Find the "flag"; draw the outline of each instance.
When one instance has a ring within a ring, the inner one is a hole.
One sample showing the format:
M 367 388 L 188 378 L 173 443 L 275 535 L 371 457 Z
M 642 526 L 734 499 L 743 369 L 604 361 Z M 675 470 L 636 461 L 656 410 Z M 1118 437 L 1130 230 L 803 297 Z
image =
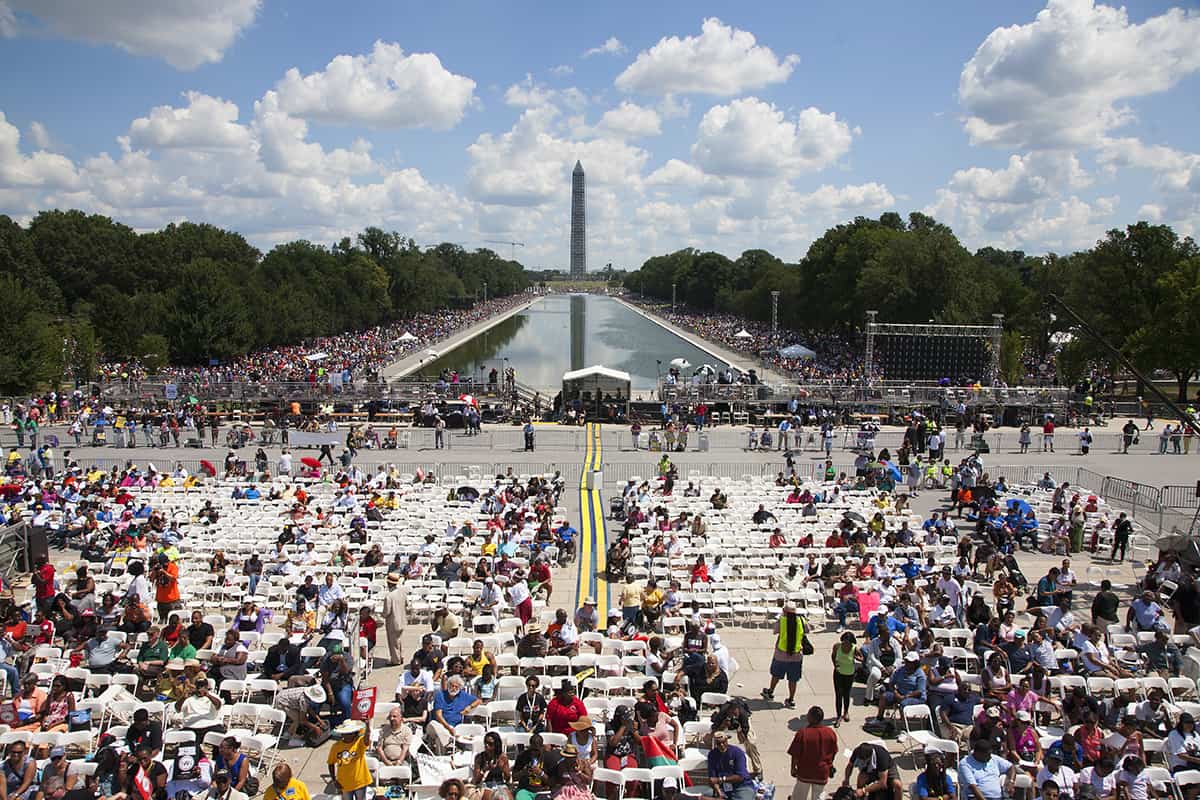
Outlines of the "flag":
M 139 765 L 134 778 L 134 786 L 141 800 L 151 800 L 152 792 L 152 783 L 148 776 L 147 772 Z
M 673 748 L 652 736 L 642 736 L 640 739 L 647 766 L 651 768 L 662 766 L 672 766 L 678 764 Z M 685 772 L 684 781 L 686 786 L 692 785 L 690 779 Z M 664 787 L 674 780 L 668 778 L 664 783 Z
M 355 690 L 353 694 L 351 719 L 365 721 L 370 721 L 373 717 L 377 694 L 377 690 L 374 686 L 373 688 Z

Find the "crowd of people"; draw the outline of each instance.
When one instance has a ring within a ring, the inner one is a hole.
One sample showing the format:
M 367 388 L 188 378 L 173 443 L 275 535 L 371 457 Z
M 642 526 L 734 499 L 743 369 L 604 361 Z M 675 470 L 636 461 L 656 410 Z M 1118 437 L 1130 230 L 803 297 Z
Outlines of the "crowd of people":
M 626 297 L 673 324 L 694 332 L 706 340 L 738 352 L 744 352 L 757 358 L 765 353 L 769 366 L 801 383 L 815 381 L 854 384 L 863 378 L 863 346 L 859 335 L 850 336 L 830 331 L 802 331 L 783 329 L 773 333 L 770 325 L 732 315 L 692 311 L 677 305 L 673 311 L 670 304 L 649 303 Z M 815 358 L 787 358 L 779 351 L 798 343 L 816 353 Z M 744 330 L 749 336 L 738 336 Z
M 373 379 L 382 367 L 428 348 L 461 330 L 527 301 L 525 294 L 490 299 L 463 309 L 450 309 L 416 315 L 364 331 L 355 331 L 252 352 L 225 363 L 208 366 L 165 366 L 150 376 L 141 361 L 103 363 L 99 368 L 102 378 L 112 381 L 138 381 L 150 378 L 177 383 L 183 389 L 220 383 L 294 382 L 301 383 L 321 382 L 336 372 L 346 382 L 360 378 Z M 409 333 L 412 339 L 401 339 Z
M 877 743 L 857 746 L 836 782 L 837 728 L 848 723 L 860 683 L 868 734 L 886 739 L 902 731 L 927 750 L 915 797 L 999 799 L 1024 775 L 1028 800 L 1140 800 L 1154 791 L 1156 757 L 1172 772 L 1200 766 L 1200 735 L 1184 703 L 1196 700 L 1196 681 L 1180 677 L 1200 616 L 1194 576 L 1165 551 L 1125 609 L 1109 580 L 1093 590 L 1075 574 L 1072 556 L 1124 560 L 1134 524 L 1094 495 L 1046 477 L 1035 486 L 1011 486 L 973 454 L 939 476 L 934 490 L 948 489 L 946 509 L 911 527 L 906 502 L 929 485 L 897 480 L 891 457 L 864 455 L 854 472 L 805 483 L 785 466 L 747 518 L 782 567 L 770 584 L 780 592 L 768 686 L 753 700 L 730 691 L 739 666 L 698 590 L 738 579 L 722 556 L 696 558 L 683 580 L 638 579 L 634 565 L 678 560 L 711 537 L 704 515 L 674 512 L 677 499 L 704 503 L 700 486 L 678 487 L 678 474 L 664 453 L 655 480 L 631 484 L 621 495 L 620 536 L 606 559 L 615 588 L 609 619 L 600 619 L 594 597 L 572 609 L 555 593 L 554 568 L 570 562 L 578 534 L 560 511 L 562 479 L 498 475 L 475 495 L 447 494 L 423 476 L 334 464 L 326 482 L 294 480 L 290 464 L 258 464 L 224 482 L 187 475 L 152 476 L 132 464 L 106 472 L 73 462 L 61 471 L 9 464 L 0 513 L 47 530 L 57 544 L 81 549 L 76 568 L 62 575 L 45 556 L 34 565 L 31 604 L 20 605 L 11 589 L 0 596 L 2 671 L 10 694 L 1 722 L 32 737 L 7 740 L 3 798 L 178 797 L 181 790 L 227 800 L 256 795 L 303 800 L 309 791 L 283 764 L 252 750 L 232 715 L 252 696 L 251 710 L 279 712 L 279 741 L 298 748 L 334 740 L 327 760 L 336 788 L 351 800 L 387 777 L 437 783 L 442 797 L 495 798 L 659 796 L 701 780 L 718 796 L 750 800 L 769 785 L 753 718 L 761 708 L 795 708 L 806 659 L 828 657 L 833 669 L 834 708 L 809 707 L 789 749 L 795 796 L 901 800 L 898 755 Z M 236 508 L 253 509 L 279 532 L 271 547 L 240 562 L 219 549 L 197 562 L 198 544 Z M 413 503 L 429 509 L 465 501 L 471 512 L 405 547 L 385 544 L 379 535 Z M 367 687 L 373 659 L 402 669 L 380 719 L 355 720 L 356 692 Z M 209 585 L 246 595 L 218 619 L 183 607 L 183 582 L 201 578 Z M 839 622 L 836 644 L 817 652 L 813 639 L 824 626 L 792 598 L 809 588 L 830 599 L 828 617 Z M 161 721 L 146 706 L 116 723 L 100 706 L 127 692 L 165 705 Z M 57 740 L 33 735 L 89 731 L 86 771 Z M 1033 582 L 1021 570 L 1024 548 L 1063 558 Z M 870 518 L 840 515 L 830 532 L 804 522 L 842 514 L 851 495 L 873 504 Z M 904 441 L 915 452 L 939 450 L 942 442 L 914 423 Z M 401 637 L 414 625 L 426 627 L 418 648 L 406 656 Z M 730 500 L 716 486 L 704 508 L 728 514 Z M 187 753 L 163 729 L 198 734 Z M 953 564 L 934 557 L 950 541 Z M 800 522 L 779 523 L 790 506 Z

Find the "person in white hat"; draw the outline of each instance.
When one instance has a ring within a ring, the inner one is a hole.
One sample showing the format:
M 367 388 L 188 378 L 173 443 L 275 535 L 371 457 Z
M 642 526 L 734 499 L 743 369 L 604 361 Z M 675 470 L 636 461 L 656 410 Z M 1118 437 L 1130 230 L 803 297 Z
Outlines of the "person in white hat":
M 575 612 L 575 625 L 579 632 L 592 632 L 597 630 L 600 622 L 595 598 L 591 596 L 587 596 L 584 600 L 582 606 Z
M 322 686 L 316 685 L 284 689 L 278 692 L 272 706 L 285 712 L 290 728 L 295 736 L 305 736 L 309 742 L 318 742 L 324 736 L 326 728 L 319 715 L 320 708 L 326 701 L 326 694 Z M 288 742 L 293 746 L 304 744 L 304 740 L 297 738 Z
M 914 650 L 910 650 L 904 656 L 902 665 L 894 671 L 888 683 L 889 687 L 879 694 L 878 716 L 882 719 L 887 708 L 926 703 L 927 679 L 924 671 L 921 667 L 919 654 Z

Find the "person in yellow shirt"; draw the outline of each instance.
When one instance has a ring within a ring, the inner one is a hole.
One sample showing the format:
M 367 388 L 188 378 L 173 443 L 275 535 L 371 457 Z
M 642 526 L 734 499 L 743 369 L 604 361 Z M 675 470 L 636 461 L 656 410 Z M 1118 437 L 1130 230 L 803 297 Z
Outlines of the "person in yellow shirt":
M 272 784 L 264 791 L 264 800 L 310 800 L 310 795 L 305 784 L 297 779 L 293 778 L 292 770 L 287 763 L 278 763 L 272 772 Z
M 620 588 L 620 600 L 622 616 L 625 623 L 637 623 L 638 616 L 642 603 L 642 589 L 636 582 L 634 576 L 630 573 L 626 573 L 626 581 Z
M 343 800 L 366 800 L 366 790 L 373 782 L 366 759 L 366 755 L 369 744 L 369 730 L 363 722 L 356 720 L 348 720 L 332 730 L 332 735 L 335 740 L 328 754 L 327 762 L 332 780 L 339 790 Z
M 643 623 L 646 627 L 654 628 L 661 616 L 663 603 L 665 595 L 662 589 L 658 587 L 656 580 L 652 578 L 647 581 L 646 587 L 642 593 L 641 599 Z

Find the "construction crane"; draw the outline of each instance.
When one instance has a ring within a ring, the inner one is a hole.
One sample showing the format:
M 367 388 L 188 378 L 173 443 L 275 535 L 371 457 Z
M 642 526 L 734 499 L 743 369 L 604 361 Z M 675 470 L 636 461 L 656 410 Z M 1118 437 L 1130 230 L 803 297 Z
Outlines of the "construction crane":
M 515 248 L 518 246 L 525 247 L 524 242 L 493 240 L 485 240 L 485 243 L 491 243 L 496 244 L 509 245 L 511 250 L 511 260 L 515 261 Z

